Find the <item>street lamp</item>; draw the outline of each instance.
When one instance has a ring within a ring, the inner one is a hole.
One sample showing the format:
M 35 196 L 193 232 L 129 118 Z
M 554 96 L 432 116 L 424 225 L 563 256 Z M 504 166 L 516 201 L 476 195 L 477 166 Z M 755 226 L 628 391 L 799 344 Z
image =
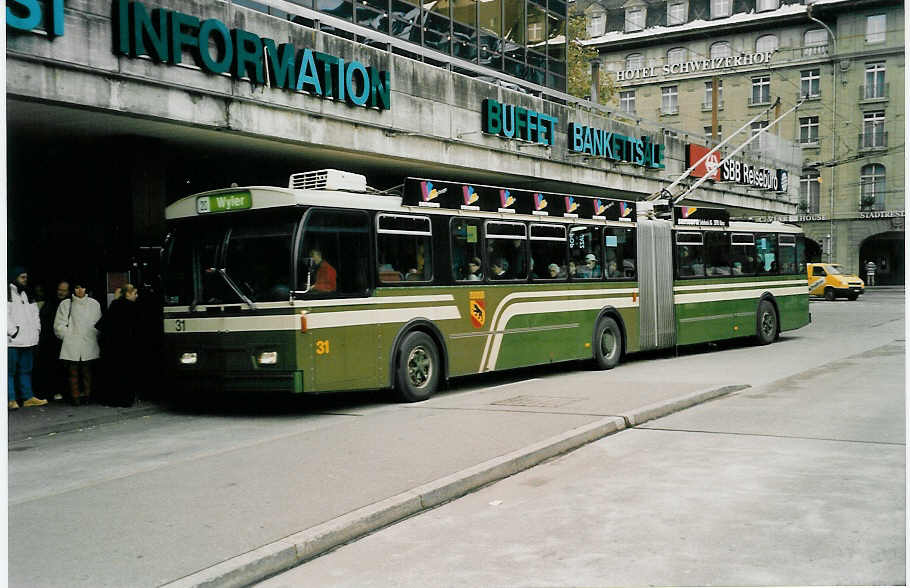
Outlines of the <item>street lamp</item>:
M 813 6 L 810 3 L 807 7 L 807 15 L 810 20 L 822 26 L 831 37 L 832 47 L 831 63 L 832 71 L 832 123 L 831 127 L 832 131 L 832 161 L 837 161 L 837 100 L 836 65 L 835 60 L 837 53 L 836 37 L 832 30 L 822 21 L 812 16 L 812 10 Z M 833 220 L 835 195 L 837 183 L 837 170 L 836 166 L 832 166 L 831 170 L 832 176 L 831 186 L 829 189 L 829 231 L 828 240 L 830 241 L 834 232 Z M 828 251 L 828 262 L 832 263 L 833 243 L 830 243 Z

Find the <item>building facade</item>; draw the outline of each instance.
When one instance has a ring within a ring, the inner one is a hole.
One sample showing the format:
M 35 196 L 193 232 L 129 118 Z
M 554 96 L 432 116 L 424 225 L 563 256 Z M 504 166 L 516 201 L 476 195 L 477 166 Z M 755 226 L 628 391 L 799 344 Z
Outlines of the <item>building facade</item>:
M 726 138 L 757 115 L 763 114 L 728 144 L 731 149 L 802 100 L 801 106 L 746 148 L 758 160 L 773 158 L 780 152 L 782 140 L 794 143 L 799 150 L 799 213 L 781 218 L 800 223 L 815 247 L 809 253 L 814 259 L 842 263 L 855 273 L 869 260 L 876 262 L 878 283 L 904 283 L 904 10 L 901 2 L 874 0 L 819 0 L 810 4 L 773 0 L 712 0 L 624 1 L 600 0 L 585 9 L 589 45 L 599 50 L 602 71 L 610 72 L 619 87 L 614 102 L 619 111 L 654 118 L 697 135 L 704 146 Z M 769 109 L 779 96 L 781 106 Z
M 165 240 L 164 206 L 189 194 L 232 185 L 284 185 L 292 173 L 331 167 L 365 175 L 373 188 L 394 188 L 407 176 L 572 194 L 639 199 L 657 192 L 686 167 L 681 134 L 658 122 L 617 115 L 556 90 L 507 73 L 505 49 L 499 61 L 468 60 L 427 46 L 427 30 L 412 38 L 401 39 L 390 22 L 371 29 L 358 19 L 362 4 L 350 7 L 352 18 L 280 0 L 209 3 L 195 0 L 72 0 L 65 3 L 8 1 L 6 8 L 8 263 L 29 265 L 30 273 L 48 289 L 54 280 L 79 275 L 100 293 L 114 274 L 122 276 L 138 250 L 153 256 Z M 774 192 L 751 192 L 742 186 L 716 185 L 699 191 L 698 202 L 730 207 L 742 214 L 796 214 L 796 186 Z M 593 149 L 589 137 L 612 137 L 610 153 Z M 519 11 L 530 31 L 529 16 L 535 9 L 530 0 Z M 524 46 L 525 64 L 534 56 L 530 33 Z M 547 63 L 538 68 L 548 76 L 560 66 Z M 482 3 L 472 4 L 478 29 Z M 492 2 L 502 16 L 508 2 Z

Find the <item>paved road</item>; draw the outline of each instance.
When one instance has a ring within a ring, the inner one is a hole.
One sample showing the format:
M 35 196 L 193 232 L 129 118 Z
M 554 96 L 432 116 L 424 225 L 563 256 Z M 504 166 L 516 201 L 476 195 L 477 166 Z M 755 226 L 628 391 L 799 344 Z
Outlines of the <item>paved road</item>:
M 9 443 L 9 492 L 10 584 L 14 586 L 158 586 L 362 508 L 503 455 L 637 407 L 721 385 L 740 384 L 760 386 L 822 364 L 846 360 L 904 337 L 901 292 L 872 293 L 858 302 L 812 303 L 814 325 L 786 336 L 772 346 L 760 348 L 738 343 L 640 357 L 610 372 L 589 371 L 573 364 L 462 380 L 428 402 L 411 405 L 390 404 L 362 393 L 289 403 L 239 404 L 204 412 L 172 411 L 67 433 Z M 36 561 L 35 549 L 54 554 Z
M 675 380 L 689 371 L 684 365 L 710 363 L 719 371 L 733 371 L 755 383 L 754 387 L 611 436 L 376 533 L 257 585 L 266 588 L 298 586 L 375 586 L 778 585 L 905 585 L 905 349 L 900 292 L 866 296 L 861 303 L 812 303 L 814 326 L 769 349 L 741 348 L 659 362 L 654 367 Z M 857 351 L 857 340 L 883 344 Z M 632 365 L 631 371 L 649 371 L 652 363 Z

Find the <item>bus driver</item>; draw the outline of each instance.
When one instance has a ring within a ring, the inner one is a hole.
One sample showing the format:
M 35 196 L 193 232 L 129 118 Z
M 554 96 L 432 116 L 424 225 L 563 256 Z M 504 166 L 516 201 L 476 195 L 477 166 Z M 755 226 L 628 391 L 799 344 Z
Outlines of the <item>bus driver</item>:
M 311 270 L 315 272 L 315 282 L 311 289 L 318 292 L 334 292 L 336 289 L 336 280 L 337 274 L 335 269 L 327 262 L 323 259 L 321 250 L 315 248 L 310 250 L 309 255 L 312 262 Z

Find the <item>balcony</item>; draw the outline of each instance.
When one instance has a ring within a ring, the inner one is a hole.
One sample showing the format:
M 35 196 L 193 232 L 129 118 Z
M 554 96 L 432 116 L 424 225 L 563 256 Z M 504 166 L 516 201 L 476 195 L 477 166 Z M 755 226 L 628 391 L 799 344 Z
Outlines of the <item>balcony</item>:
M 712 101 L 704 101 L 701 108 L 703 112 L 708 111 L 712 111 L 713 109 L 712 105 Z M 724 101 L 719 99 L 717 109 L 722 111 L 724 108 Z
M 793 58 L 804 57 L 802 58 L 821 57 L 825 57 L 829 55 L 829 45 L 827 43 L 815 45 L 804 46 L 794 50 Z
M 678 106 L 665 106 L 667 107 L 662 106 L 660 110 L 661 117 L 662 116 L 677 115 L 679 112 Z
M 771 104 L 771 100 L 770 95 L 766 96 L 758 96 L 760 97 L 750 96 L 748 99 L 748 106 L 768 106 Z
M 868 132 L 860 133 L 858 137 L 858 150 L 863 151 L 882 149 L 887 148 L 888 142 L 888 132 L 884 131 L 873 130 Z
M 821 100 L 821 95 L 820 90 L 813 93 L 805 94 L 799 91 L 796 96 L 796 101 L 804 99 L 808 101 Z
M 869 85 L 863 85 L 859 86 L 859 101 L 864 103 L 869 102 L 888 101 L 890 94 L 890 86 L 888 82 L 883 84 Z

